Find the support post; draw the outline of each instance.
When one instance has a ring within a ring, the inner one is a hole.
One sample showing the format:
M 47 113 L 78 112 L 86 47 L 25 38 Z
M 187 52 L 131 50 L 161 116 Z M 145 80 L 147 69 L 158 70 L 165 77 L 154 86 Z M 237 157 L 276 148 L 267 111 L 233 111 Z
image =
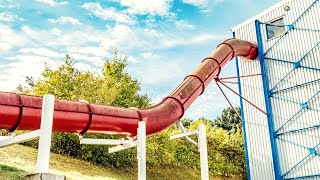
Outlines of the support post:
M 49 168 L 50 150 L 51 143 L 52 127 L 53 123 L 54 103 L 54 99 L 55 99 L 53 95 L 45 95 L 43 99 L 42 112 L 41 120 L 39 144 L 38 150 L 37 167 L 37 173 L 48 173 Z
M 201 179 L 204 180 L 209 180 L 208 163 L 207 145 L 206 130 L 206 126 L 204 124 L 200 124 L 198 128 L 199 133 L 198 136 L 198 146 L 200 154 L 200 158 L 201 172 Z
M 146 180 L 146 123 L 145 121 L 141 121 L 138 123 L 137 140 L 137 149 L 138 167 L 138 180 Z
M 201 180 L 209 180 L 208 158 L 207 149 L 206 127 L 206 125 L 202 124 L 199 125 L 197 130 L 189 131 L 185 131 L 182 124 L 178 124 L 182 132 L 181 134 L 177 134 L 172 136 L 170 136 L 170 140 L 176 139 L 179 138 L 184 137 L 192 143 L 196 145 L 197 145 L 200 155 L 201 175 Z M 198 142 L 196 142 L 189 137 L 190 135 L 194 135 L 195 133 L 198 137 Z

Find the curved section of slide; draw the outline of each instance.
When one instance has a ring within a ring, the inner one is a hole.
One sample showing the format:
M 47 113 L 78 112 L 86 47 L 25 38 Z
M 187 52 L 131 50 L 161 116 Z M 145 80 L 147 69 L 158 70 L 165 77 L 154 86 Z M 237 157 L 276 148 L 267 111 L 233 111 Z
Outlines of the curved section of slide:
M 183 116 L 185 111 L 194 101 L 198 96 L 202 94 L 208 85 L 220 72 L 227 62 L 231 60 L 235 56 L 239 56 L 244 57 L 247 61 L 257 58 L 257 47 L 255 43 L 250 42 L 237 39 L 228 39 L 219 45 L 208 57 L 203 60 L 201 65 L 197 69 L 184 79 L 182 83 L 167 97 L 163 99 L 160 103 L 149 108 L 139 109 L 130 109 L 86 103 L 74 101 L 56 100 L 53 124 L 53 132 L 67 132 L 85 134 L 104 134 L 129 136 L 134 137 L 137 133 L 138 121 L 146 121 L 147 134 L 150 135 L 157 133 L 173 124 Z M 41 115 L 42 97 L 14 94 L 15 93 L 0 92 L 0 129 L 5 129 L 9 131 L 20 130 L 35 130 L 40 128 Z

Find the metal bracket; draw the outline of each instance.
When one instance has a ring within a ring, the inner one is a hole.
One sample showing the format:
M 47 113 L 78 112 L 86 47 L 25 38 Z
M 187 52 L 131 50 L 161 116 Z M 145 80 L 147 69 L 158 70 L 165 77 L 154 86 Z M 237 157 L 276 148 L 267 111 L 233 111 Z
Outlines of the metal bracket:
M 179 120 L 178 125 L 182 133 L 171 136 L 170 135 L 170 140 L 173 140 L 178 138 L 185 137 L 194 144 L 198 147 L 198 151 L 200 152 L 200 156 L 201 174 L 201 179 L 204 180 L 209 180 L 208 158 L 207 149 L 206 129 L 206 125 L 202 124 L 199 125 L 197 130 L 189 131 L 187 132 L 184 127 L 181 121 L 180 122 Z M 198 142 L 196 142 L 189 137 L 191 135 L 195 135 L 193 134 L 197 134 L 198 138 Z
M 0 136 L 0 147 L 5 147 L 11 145 L 28 141 L 38 138 L 40 135 L 40 130 L 36 130 L 27 133 L 16 136 L 17 135 L 4 136 Z
M 170 140 L 176 139 L 179 138 L 184 137 L 192 143 L 196 145 L 197 147 L 198 145 L 199 144 L 188 136 L 195 134 L 198 134 L 198 131 L 196 130 L 187 132 L 187 131 L 184 126 L 182 122 L 180 121 L 178 121 L 177 125 L 182 133 L 180 134 L 175 135 L 171 136 L 170 135 Z
M 79 138 L 80 142 L 80 144 L 103 145 L 117 145 L 108 149 L 108 153 L 112 153 L 117 152 L 137 146 L 138 171 L 138 180 L 145 180 L 146 178 L 146 122 L 141 120 L 138 124 L 137 135 L 137 139 L 135 140 L 132 138 L 128 138 L 128 140 L 123 139 L 125 138 L 119 139 L 101 139 L 83 138 L 83 135 L 77 134 Z

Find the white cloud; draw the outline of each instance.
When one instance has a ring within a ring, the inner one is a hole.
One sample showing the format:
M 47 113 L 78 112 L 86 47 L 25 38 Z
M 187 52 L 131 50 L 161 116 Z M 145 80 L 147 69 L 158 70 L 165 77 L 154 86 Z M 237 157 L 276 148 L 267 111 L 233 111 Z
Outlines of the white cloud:
M 131 56 L 130 55 L 127 59 L 128 62 L 133 63 L 138 63 L 139 62 L 135 57 Z
M 71 58 L 73 58 L 78 61 L 81 60 L 88 61 L 86 62 L 91 62 L 93 64 L 98 65 L 96 62 L 104 62 L 101 59 L 101 57 L 95 56 L 90 56 L 81 54 L 73 53 L 68 53 Z M 102 64 L 98 64 L 100 65 L 98 66 L 104 65 Z
M 0 13 L 0 21 L 9 22 L 13 22 L 17 20 L 22 20 L 24 19 L 20 18 L 15 14 L 14 14 L 7 12 L 4 12 Z
M 194 5 L 192 6 L 196 6 L 202 8 L 207 8 L 212 5 L 216 5 L 216 4 L 224 2 L 226 0 L 182 0 L 184 3 Z
M 185 74 L 184 70 L 184 63 L 183 61 L 175 60 L 170 60 L 170 63 L 165 57 L 161 57 L 159 56 L 158 58 L 150 60 L 150 59 L 140 61 L 139 64 L 138 64 L 133 67 L 129 67 L 127 71 L 131 74 L 136 75 L 139 77 L 144 77 L 141 79 L 141 83 L 148 86 L 153 86 L 158 84 L 169 83 L 179 80 L 179 76 L 173 76 L 173 74 Z
M 0 89 L 3 91 L 11 91 L 15 89 L 19 84 L 23 84 L 24 81 L 26 76 L 38 77 L 39 75 L 43 70 L 46 64 L 50 65 L 52 67 L 57 65 L 57 62 L 49 58 L 43 57 L 44 56 L 30 55 L 18 55 L 12 57 L 6 58 L 11 61 L 10 62 L 4 66 L 0 66 L 0 71 L 2 72 L 0 76 L 0 79 L 4 80 L 2 82 L 1 80 Z
M 60 29 L 55 28 L 47 30 L 38 29 L 32 28 L 28 26 L 24 26 L 20 29 L 24 35 L 30 39 L 29 44 L 30 42 L 29 46 L 36 46 L 52 48 L 53 47 L 71 47 L 84 46 L 88 46 L 88 44 L 92 43 L 96 44 L 101 42 L 106 36 L 105 31 L 103 31 L 97 30 L 91 27 L 85 27 L 78 30 L 66 30 L 62 32 Z
M 190 4 L 195 6 L 199 6 L 203 7 L 208 5 L 208 0 L 181 0 L 185 3 Z
M 199 44 L 205 42 L 207 42 L 219 40 L 223 40 L 227 38 L 225 35 L 199 34 L 195 35 L 186 34 L 182 34 L 179 32 L 179 36 L 175 35 L 172 31 L 168 32 L 161 32 L 154 29 L 146 28 L 132 28 L 128 26 L 124 25 L 117 25 L 114 27 L 112 27 L 107 30 L 108 37 L 102 41 L 101 45 L 107 49 L 114 47 L 121 47 L 121 50 L 127 52 L 131 50 L 138 49 L 141 51 L 145 51 L 147 50 L 169 48 L 174 47 L 182 45 Z
M 151 52 L 144 52 L 139 55 L 144 59 L 152 59 L 159 58 L 159 55 L 155 54 Z
M 60 36 L 62 32 L 61 30 L 57 28 L 54 28 L 51 30 L 51 34 L 56 36 Z
M 19 7 L 19 4 L 15 2 L 15 3 L 11 1 L 13 0 L 1 0 L 0 3 L 0 8 L 13 9 L 11 8 Z
M 81 54 L 92 55 L 99 56 L 104 57 L 102 56 L 107 56 L 108 54 L 106 49 L 102 47 L 92 46 L 90 47 L 75 47 L 67 48 L 67 52 Z
M 78 19 L 71 17 L 62 16 L 56 19 L 49 19 L 47 20 L 51 23 L 64 24 L 80 25 L 82 24 Z
M 230 37 L 225 35 L 220 35 L 204 34 L 198 34 L 200 35 L 196 35 L 192 37 L 190 41 L 186 42 L 190 44 L 197 43 L 202 43 L 206 41 L 217 41 L 224 40 Z
M 23 46 L 26 42 L 26 38 L 21 35 L 21 34 L 14 31 L 9 27 L 5 25 L 0 24 L 0 50 L 5 51 L 7 51 L 14 47 L 16 47 Z
M 175 25 L 177 29 L 184 30 L 194 30 L 195 28 L 195 26 L 191 24 L 184 20 L 177 20 L 176 22 L 175 20 Z
M 228 36 L 222 35 L 201 34 L 200 34 L 196 35 L 195 35 L 188 38 L 182 38 L 168 39 L 170 38 L 164 39 L 160 42 L 163 47 L 167 47 L 168 48 L 183 45 L 189 45 L 200 44 L 205 42 L 216 41 L 224 40 L 224 39 L 228 38 Z
M 35 0 L 38 2 L 44 3 L 54 7 L 57 6 L 70 4 L 66 1 L 58 2 L 57 2 L 54 0 Z
M 77 61 L 81 60 L 84 61 L 89 62 L 95 66 L 97 67 L 101 67 L 105 61 L 104 60 L 105 58 L 110 56 L 110 55 L 107 50 L 103 47 L 99 46 L 93 46 L 89 47 L 75 47 L 67 48 L 66 51 L 70 56 L 70 57 L 76 59 Z
M 136 24 L 136 22 L 133 18 L 121 11 L 118 11 L 114 8 L 104 8 L 98 3 L 86 3 L 82 5 L 82 7 L 90 12 L 94 15 L 104 20 L 113 20 L 119 23 L 131 24 Z
M 67 52 L 77 61 L 76 66 L 83 70 L 89 70 L 88 66 L 97 67 L 101 67 L 104 63 L 103 58 L 108 55 L 106 48 L 99 46 L 103 39 L 107 36 L 106 31 L 102 31 L 87 27 L 75 31 L 69 30 L 61 30 L 56 28 L 50 29 L 37 29 L 25 26 L 18 30 L 13 30 L 8 26 L 0 24 L 0 54 L 5 53 L 3 60 L 5 64 L 0 66 L 0 78 L 4 85 L 0 85 L 0 90 L 9 91 L 14 90 L 17 86 L 19 84 L 23 83 L 26 76 L 32 76 L 36 79 L 42 71 L 45 63 L 52 67 L 56 67 L 64 57 Z M 11 51 L 15 48 L 21 48 L 18 50 Z
M 19 52 L 25 54 L 30 54 L 40 56 L 47 57 L 60 58 L 64 56 L 64 54 L 53 51 L 46 48 L 23 48 L 18 51 Z
M 151 0 L 138 0 L 140 1 L 134 0 L 114 0 L 117 1 L 123 6 L 129 7 L 128 8 L 128 12 L 131 14 L 141 14 L 145 15 L 146 14 L 163 16 L 167 15 L 169 13 L 172 6 L 172 4 L 173 0 L 155 0 L 157 1 Z

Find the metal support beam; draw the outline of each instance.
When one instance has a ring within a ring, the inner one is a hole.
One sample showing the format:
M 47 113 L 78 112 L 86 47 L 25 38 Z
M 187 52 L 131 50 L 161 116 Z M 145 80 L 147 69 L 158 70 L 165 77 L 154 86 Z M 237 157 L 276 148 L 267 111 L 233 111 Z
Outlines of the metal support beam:
M 177 124 L 182 133 L 186 132 L 186 130 L 182 122 L 180 121 L 179 120 Z M 198 145 L 197 142 L 192 139 L 188 136 L 185 136 L 185 138 L 195 145 L 197 146 Z
M 84 144 L 99 145 L 117 145 L 117 146 L 109 148 L 108 151 L 108 153 L 112 153 L 117 152 L 134 147 L 138 144 L 135 143 L 137 142 L 132 140 L 118 139 L 98 139 L 82 138 L 82 136 L 79 136 L 80 142 L 80 144 Z
M 113 153 L 121 151 L 127 149 L 137 146 L 136 142 L 132 142 L 130 143 L 126 143 L 119 145 L 116 146 L 108 149 L 108 153 Z
M 178 134 L 171 136 L 170 135 L 170 140 L 173 140 L 178 138 L 185 137 L 195 134 L 198 134 L 198 130 L 192 130 L 194 131 L 190 131 Z M 198 144 L 199 143 L 195 144 L 198 145 Z
M 132 140 L 118 139 L 99 139 L 83 138 L 83 137 L 79 135 L 80 144 L 100 145 L 118 145 L 113 147 L 112 147 L 108 149 L 108 153 L 112 153 L 131 148 L 137 146 L 137 142 Z
M 27 133 L 16 136 L 1 136 L 0 139 L 0 147 L 4 147 L 15 144 L 20 143 L 27 141 L 29 141 L 38 138 L 40 134 L 40 130 L 36 130 Z
M 49 168 L 50 150 L 51 143 L 52 127 L 53 123 L 54 105 L 54 99 L 55 99 L 53 95 L 45 95 L 43 99 L 42 112 L 41 122 L 40 133 L 39 145 L 38 149 L 37 168 L 37 173 L 48 173 Z

